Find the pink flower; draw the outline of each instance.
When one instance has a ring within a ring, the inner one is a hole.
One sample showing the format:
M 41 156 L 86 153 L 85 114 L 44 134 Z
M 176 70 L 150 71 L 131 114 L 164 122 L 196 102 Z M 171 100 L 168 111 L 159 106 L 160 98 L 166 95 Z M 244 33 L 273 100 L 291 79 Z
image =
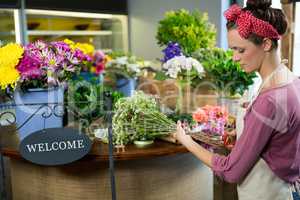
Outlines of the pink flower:
M 36 57 L 30 56 L 29 57 L 28 52 L 25 51 L 23 58 L 17 67 L 17 69 L 20 73 L 21 75 L 21 79 L 24 80 L 33 79 L 37 79 L 43 76 L 44 74 L 42 70 L 41 69 L 41 63 Z
M 105 68 L 105 64 L 103 63 L 99 63 L 96 67 L 96 72 L 95 70 L 96 75 L 97 75 L 101 74 L 104 70 Z

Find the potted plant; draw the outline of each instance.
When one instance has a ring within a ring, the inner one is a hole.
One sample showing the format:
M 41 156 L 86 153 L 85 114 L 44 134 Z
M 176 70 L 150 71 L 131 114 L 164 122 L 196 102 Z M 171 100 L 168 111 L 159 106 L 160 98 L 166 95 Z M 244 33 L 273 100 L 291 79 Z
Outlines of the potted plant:
M 121 52 L 112 52 L 112 54 L 108 55 L 112 58 L 106 63 L 106 73 L 108 76 L 115 77 L 116 79 L 116 86 L 117 90 L 121 92 L 125 96 L 132 96 L 137 84 L 137 77 L 142 74 L 142 69 L 145 67 L 149 66 L 150 64 L 149 62 L 145 62 L 144 60 L 130 54 Z
M 159 21 L 159 23 L 156 36 L 157 42 L 160 46 L 165 46 L 169 44 L 169 42 L 174 42 L 178 43 L 181 47 L 184 55 L 189 56 L 195 51 L 200 48 L 205 48 L 214 47 L 216 40 L 216 31 L 214 25 L 208 21 L 208 17 L 207 13 L 200 14 L 202 13 L 197 10 L 191 13 L 183 8 L 179 10 L 166 12 L 165 18 Z
M 112 89 L 102 84 L 97 83 L 97 81 L 93 80 L 89 82 L 81 79 L 77 79 L 72 81 L 68 86 L 68 99 L 69 105 L 68 103 L 69 112 L 72 113 L 74 121 L 82 120 L 80 121 L 85 122 L 80 126 L 85 129 L 86 129 L 93 123 L 103 117 L 105 122 L 106 119 L 105 112 L 106 109 L 104 100 L 105 92 L 112 92 L 112 98 L 113 110 L 114 108 L 115 102 L 124 96 L 118 91 L 112 91 Z
M 230 50 L 225 50 L 221 48 L 213 47 L 215 48 L 204 49 L 200 49 L 192 54 L 193 56 L 202 63 L 206 73 L 206 80 L 211 82 L 218 94 L 219 98 L 219 103 L 223 105 L 229 105 L 229 112 L 234 114 L 236 112 L 234 107 L 230 106 L 230 102 L 236 102 L 253 83 L 253 79 L 256 77 L 255 73 L 246 74 L 240 66 L 239 63 L 233 61 L 232 58 L 233 52 Z
M 62 126 L 63 101 L 64 89 L 70 79 L 79 72 L 82 66 L 87 59 L 88 55 L 84 54 L 81 50 L 72 47 L 65 42 L 61 41 L 48 43 L 41 41 L 37 41 L 24 46 L 13 44 L 9 44 L 1 48 L 0 52 L 1 62 L 0 70 L 2 75 L 0 83 L 2 89 L 11 89 L 14 93 L 14 98 L 16 105 L 16 117 L 19 134 L 21 139 L 33 132 L 45 128 L 58 127 Z
M 201 63 L 197 60 L 192 57 L 185 56 L 181 50 L 181 46 L 177 43 L 169 42 L 167 47 L 163 50 L 164 56 L 162 60 L 162 70 L 156 72 L 156 79 L 159 80 L 174 79 L 178 88 L 179 93 L 179 97 L 177 99 L 175 111 L 177 113 L 181 113 L 183 104 L 183 99 L 184 93 L 187 89 L 189 93 L 191 88 L 185 88 L 191 86 L 197 80 L 201 80 L 204 76 L 204 69 Z

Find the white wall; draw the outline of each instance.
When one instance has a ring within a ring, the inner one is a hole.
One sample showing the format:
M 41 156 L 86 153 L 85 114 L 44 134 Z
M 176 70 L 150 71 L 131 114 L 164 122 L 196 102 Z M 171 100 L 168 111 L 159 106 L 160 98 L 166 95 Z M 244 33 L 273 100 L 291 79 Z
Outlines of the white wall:
M 219 31 L 226 31 L 225 27 L 221 28 L 222 20 L 223 16 L 222 13 L 222 9 L 224 9 L 224 5 L 228 4 L 228 0 L 160 0 L 128 0 L 128 8 L 129 12 L 128 16 L 129 24 L 129 48 L 135 55 L 140 56 L 146 59 L 154 60 L 154 59 L 162 57 L 161 48 L 157 45 L 155 37 L 158 25 L 159 20 L 163 19 L 164 15 L 166 11 L 184 8 L 191 11 L 198 9 L 202 12 L 208 12 L 210 22 L 214 23 L 217 29 L 217 45 L 219 46 L 226 47 L 226 37 L 220 36 Z

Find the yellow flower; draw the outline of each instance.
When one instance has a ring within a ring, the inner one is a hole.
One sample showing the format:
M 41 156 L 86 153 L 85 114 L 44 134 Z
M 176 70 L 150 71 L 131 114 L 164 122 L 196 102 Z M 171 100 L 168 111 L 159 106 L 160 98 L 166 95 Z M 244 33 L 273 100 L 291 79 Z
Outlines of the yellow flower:
M 67 39 L 65 39 L 64 42 L 69 45 L 72 50 L 78 49 L 82 51 L 85 54 L 92 55 L 95 49 L 93 45 L 86 43 L 76 43 L 71 40 Z
M 94 66 L 93 65 L 90 69 L 91 74 L 92 73 L 95 73 L 96 71 L 96 67 Z
M 108 62 L 112 60 L 112 57 L 108 55 L 105 55 L 105 62 Z
M 12 86 L 10 87 L 14 88 L 16 84 L 19 79 L 20 76 L 18 71 L 16 69 L 12 68 L 8 68 L 0 67 L 0 85 L 1 89 L 5 89 L 9 86 Z
M 86 43 L 76 43 L 75 48 L 79 49 L 80 50 L 85 54 L 92 55 L 95 49 L 93 45 Z
M 11 43 L 0 48 L 0 88 L 3 89 L 7 88 L 8 86 L 15 87 L 16 83 L 19 79 L 20 76 L 18 71 L 15 68 L 19 62 L 19 61 L 22 57 L 24 51 L 22 47 L 20 45 Z

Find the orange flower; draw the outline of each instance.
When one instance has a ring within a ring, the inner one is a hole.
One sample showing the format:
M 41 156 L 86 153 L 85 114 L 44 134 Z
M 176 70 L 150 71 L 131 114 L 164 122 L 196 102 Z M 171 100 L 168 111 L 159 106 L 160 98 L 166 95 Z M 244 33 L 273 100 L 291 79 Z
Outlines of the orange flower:
M 206 111 L 200 108 L 199 107 L 196 111 L 196 112 L 193 113 L 193 118 L 196 122 L 201 123 L 207 122 L 208 121 L 208 117 L 206 112 L 204 112 Z

